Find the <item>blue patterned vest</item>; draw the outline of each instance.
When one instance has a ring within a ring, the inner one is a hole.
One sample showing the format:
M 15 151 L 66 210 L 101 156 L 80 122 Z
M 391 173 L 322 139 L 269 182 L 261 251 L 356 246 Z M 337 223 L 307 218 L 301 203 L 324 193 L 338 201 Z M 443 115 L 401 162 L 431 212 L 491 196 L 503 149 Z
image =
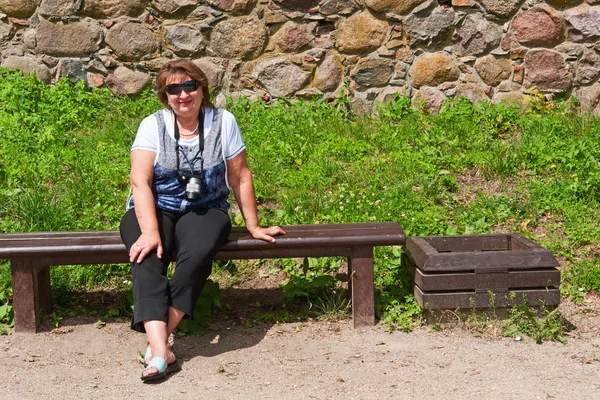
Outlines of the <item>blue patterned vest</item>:
M 185 192 L 185 186 L 179 182 L 177 171 L 177 157 L 175 140 L 168 135 L 162 111 L 154 113 L 158 126 L 160 151 L 154 167 L 154 174 L 152 186 L 156 206 L 161 209 L 176 212 L 184 213 L 200 208 L 214 208 L 227 212 L 229 205 L 227 200 L 229 195 L 229 188 L 226 181 L 226 165 L 223 157 L 221 135 L 222 110 L 213 107 L 213 116 L 212 127 L 209 133 L 205 136 L 203 156 L 204 160 L 204 171 L 200 199 L 191 202 L 186 199 Z M 201 166 L 200 149 L 197 141 L 192 145 L 185 145 L 180 140 L 179 160 L 180 168 L 183 173 L 200 172 Z M 133 199 L 130 199 L 130 207 L 133 206 Z

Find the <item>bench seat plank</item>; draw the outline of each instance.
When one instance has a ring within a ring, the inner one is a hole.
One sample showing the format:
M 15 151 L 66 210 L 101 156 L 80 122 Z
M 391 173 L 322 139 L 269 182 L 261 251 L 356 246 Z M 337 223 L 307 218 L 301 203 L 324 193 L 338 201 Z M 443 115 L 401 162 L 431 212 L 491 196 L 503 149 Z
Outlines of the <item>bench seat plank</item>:
M 351 246 L 367 244 L 374 246 L 396 245 L 404 242 L 405 238 L 403 231 L 397 223 L 390 222 L 376 223 L 309 225 L 283 226 L 287 234 L 277 237 L 277 243 L 270 243 L 252 238 L 244 227 L 234 227 L 226 243 L 222 246 L 221 251 L 279 248 L 280 249 L 297 247 L 302 248 L 324 246 Z M 105 252 L 110 253 L 125 249 L 118 231 L 93 231 L 89 232 L 47 232 L 6 234 L 0 235 L 0 258 L 6 258 L 18 256 L 52 255 L 86 252 L 100 253 Z
M 406 238 L 401 226 L 395 222 L 375 222 L 371 223 L 297 225 L 282 227 L 287 235 L 278 236 L 275 244 L 252 238 L 245 227 L 234 227 L 227 241 L 219 250 L 215 258 L 219 260 L 342 256 L 347 258 L 351 285 L 353 318 L 355 326 L 374 325 L 373 250 L 375 246 L 404 245 Z M 46 312 L 51 309 L 49 266 L 62 265 L 129 263 L 127 252 L 118 231 L 76 231 L 72 232 L 39 232 L 0 234 L 0 259 L 10 259 L 13 279 L 13 304 L 15 312 L 15 331 L 36 331 L 39 324 L 39 307 Z M 37 310 L 27 312 L 34 305 Z

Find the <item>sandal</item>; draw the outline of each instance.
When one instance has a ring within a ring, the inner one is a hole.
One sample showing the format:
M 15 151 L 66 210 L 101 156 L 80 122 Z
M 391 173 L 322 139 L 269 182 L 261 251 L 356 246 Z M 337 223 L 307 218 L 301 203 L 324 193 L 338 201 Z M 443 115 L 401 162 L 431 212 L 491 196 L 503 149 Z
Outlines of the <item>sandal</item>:
M 152 368 L 156 368 L 158 372 L 151 374 L 145 375 L 142 373 L 141 379 L 144 383 L 164 378 L 167 376 L 167 371 L 168 367 L 167 362 L 164 358 L 160 357 L 154 357 L 147 366 L 144 370 L 144 372 Z
M 141 354 L 142 353 L 138 351 L 138 360 L 142 363 L 145 368 L 148 367 L 149 363 L 152 359 L 152 353 L 150 345 L 148 345 L 145 353 L 143 357 L 143 360 L 140 360 Z M 177 360 L 176 360 L 172 362 L 167 364 L 167 365 L 169 369 L 177 363 Z
M 150 345 L 148 345 L 143 359 L 144 360 L 143 363 L 144 367 L 147 367 L 152 358 L 152 351 Z

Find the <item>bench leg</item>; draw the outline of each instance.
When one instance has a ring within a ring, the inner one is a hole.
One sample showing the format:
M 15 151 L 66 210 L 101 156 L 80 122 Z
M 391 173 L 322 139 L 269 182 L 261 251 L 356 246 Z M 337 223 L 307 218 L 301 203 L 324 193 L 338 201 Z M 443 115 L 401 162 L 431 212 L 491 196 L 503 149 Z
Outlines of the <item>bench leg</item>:
M 11 271 L 13 295 L 13 307 L 15 323 L 15 332 L 28 332 L 35 333 L 39 325 L 39 303 L 36 295 L 37 287 L 37 277 L 36 270 L 31 260 L 11 260 Z
M 349 266 L 351 278 L 352 310 L 354 327 L 367 326 L 373 326 L 375 322 L 374 280 L 373 259 L 373 247 L 360 247 L 352 249 L 352 255 L 349 259 Z
M 50 267 L 47 266 L 39 267 L 37 275 L 37 284 L 38 302 L 39 306 L 46 316 L 52 314 L 52 301 L 50 287 Z

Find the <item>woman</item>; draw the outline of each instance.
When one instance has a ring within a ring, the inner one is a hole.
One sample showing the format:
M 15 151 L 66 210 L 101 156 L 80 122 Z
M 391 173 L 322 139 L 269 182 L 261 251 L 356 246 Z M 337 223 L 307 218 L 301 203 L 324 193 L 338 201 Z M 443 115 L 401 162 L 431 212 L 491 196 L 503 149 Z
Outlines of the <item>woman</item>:
M 195 64 L 187 60 L 176 60 L 165 64 L 157 77 L 157 95 L 166 108 L 145 118 L 141 124 L 131 150 L 131 177 L 132 193 L 127 212 L 121 222 L 121 236 L 129 252 L 132 269 L 134 308 L 131 328 L 146 333 L 149 342 L 145 359 L 147 365 L 142 374 L 142 381 L 146 382 L 164 377 L 176 368 L 176 359 L 168 345 L 168 338 L 183 317 L 192 316 L 194 306 L 211 271 L 212 261 L 219 247 L 226 241 L 231 229 L 231 223 L 227 213 L 229 192 L 231 187 L 244 217 L 247 229 L 254 238 L 275 242 L 274 236 L 286 233 L 279 227 L 261 228 L 258 223 L 256 201 L 251 173 L 246 162 L 245 145 L 233 115 L 227 111 L 214 108 L 209 101 L 207 78 Z M 168 266 L 176 249 L 176 268 L 170 280 L 166 276 Z

